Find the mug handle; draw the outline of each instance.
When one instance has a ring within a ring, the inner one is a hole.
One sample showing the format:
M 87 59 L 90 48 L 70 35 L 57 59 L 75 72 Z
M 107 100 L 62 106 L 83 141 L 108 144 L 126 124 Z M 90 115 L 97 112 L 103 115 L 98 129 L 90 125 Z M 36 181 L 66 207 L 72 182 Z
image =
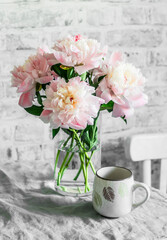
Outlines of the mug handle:
M 138 188 L 140 187 L 144 189 L 146 193 L 146 197 L 141 201 L 138 203 L 134 203 L 132 204 L 133 208 L 135 208 L 141 205 L 145 202 L 150 198 L 150 189 L 146 184 L 142 183 L 134 183 L 133 188 L 133 192 Z

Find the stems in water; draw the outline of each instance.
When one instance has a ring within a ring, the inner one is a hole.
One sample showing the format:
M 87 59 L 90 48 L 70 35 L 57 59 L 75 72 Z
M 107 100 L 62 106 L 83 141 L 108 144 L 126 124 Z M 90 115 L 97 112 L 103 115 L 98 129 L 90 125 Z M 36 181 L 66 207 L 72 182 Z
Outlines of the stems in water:
M 68 129 L 72 132 L 72 136 L 70 135 L 64 143 L 62 149 L 65 148 L 69 140 L 71 139 L 71 143 L 69 148 L 67 149 L 68 151 L 65 156 L 62 163 L 58 173 L 57 182 L 57 186 L 61 185 L 60 184 L 60 182 L 66 169 L 68 168 L 71 161 L 72 160 L 75 153 L 75 152 L 70 153 L 75 147 L 77 145 L 79 150 L 79 155 L 81 164 L 79 169 L 75 177 L 74 178 L 75 182 L 77 180 L 82 170 L 83 174 L 85 183 L 85 193 L 88 191 L 90 191 L 90 189 L 88 181 L 88 168 L 90 164 L 90 166 L 94 174 L 96 173 L 96 172 L 93 165 L 91 160 L 95 150 L 91 152 L 90 157 L 88 154 L 87 150 L 84 145 L 84 142 L 82 142 L 80 137 L 75 129 Z M 56 169 L 60 155 L 61 150 L 58 150 L 56 157 L 54 171 L 54 179 L 56 174 Z M 74 140 L 76 143 L 76 145 L 74 147 Z

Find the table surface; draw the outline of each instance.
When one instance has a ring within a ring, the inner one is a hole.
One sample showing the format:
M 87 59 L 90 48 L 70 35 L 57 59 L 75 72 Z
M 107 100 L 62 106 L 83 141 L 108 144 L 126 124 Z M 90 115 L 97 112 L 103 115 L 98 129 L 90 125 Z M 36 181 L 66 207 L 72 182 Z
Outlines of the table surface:
M 123 217 L 115 219 L 109 219 L 101 216 L 94 211 L 91 200 L 91 196 L 83 198 L 70 197 L 66 197 L 55 194 L 50 181 L 24 181 L 24 187 L 20 185 L 18 180 L 14 180 L 12 176 L 3 170 L 1 168 L 0 173 L 0 239 L 5 240 L 9 239 L 16 240 L 49 240 L 53 239 L 55 240 L 68 239 L 73 240 L 82 239 L 80 240 L 98 239 L 123 240 L 121 239 L 131 240 L 148 240 L 167 239 L 167 195 L 162 194 L 159 190 L 151 188 L 151 197 L 148 202 L 137 208 L 127 215 Z M 139 190 L 136 195 L 140 197 L 145 193 Z

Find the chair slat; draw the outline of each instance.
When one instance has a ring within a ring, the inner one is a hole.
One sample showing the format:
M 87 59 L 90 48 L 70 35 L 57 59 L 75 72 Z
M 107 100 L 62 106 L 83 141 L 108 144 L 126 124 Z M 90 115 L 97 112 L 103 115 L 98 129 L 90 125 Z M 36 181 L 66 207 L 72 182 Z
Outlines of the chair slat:
M 140 161 L 144 164 L 143 165 L 142 171 L 139 172 L 142 173 L 142 178 L 144 182 L 150 186 L 151 186 L 151 160 L 159 159 L 163 159 L 161 160 L 160 177 L 160 182 L 159 187 L 162 192 L 166 193 L 167 191 L 167 145 L 166 147 L 167 141 L 167 133 L 158 133 L 154 134 L 150 133 L 151 134 L 136 134 L 127 138 L 125 142 L 125 155 L 127 159 L 130 159 L 135 162 L 136 161 Z M 151 159 L 149 160 L 146 159 Z
M 151 186 L 151 160 L 144 160 L 143 163 L 143 182 L 149 186 Z
M 165 159 L 161 159 L 160 175 L 160 183 L 159 187 L 162 192 L 165 193 L 166 193 L 167 189 L 167 158 Z
M 125 146 L 125 152 L 126 156 L 129 156 L 132 160 L 133 161 L 142 161 L 146 159 L 156 159 L 161 158 L 159 159 L 166 158 L 167 158 L 167 149 L 166 145 L 167 141 L 167 134 L 140 134 L 132 136 L 126 141 Z

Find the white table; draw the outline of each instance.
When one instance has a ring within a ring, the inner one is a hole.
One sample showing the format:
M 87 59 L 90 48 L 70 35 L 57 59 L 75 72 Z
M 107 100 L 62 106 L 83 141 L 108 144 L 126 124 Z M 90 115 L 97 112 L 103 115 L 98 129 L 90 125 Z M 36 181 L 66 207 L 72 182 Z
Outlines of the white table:
M 65 197 L 55 194 L 53 190 L 47 186 L 47 182 L 43 183 L 42 181 L 30 182 L 26 182 L 26 188 L 22 188 L 18 187 L 19 183 L 6 173 L 0 169 L 0 239 L 5 240 L 9 239 L 14 240 L 45 240 L 50 239 L 59 240 L 64 239 L 73 240 L 82 239 L 80 240 L 98 239 L 103 240 L 108 239 L 112 240 L 116 239 L 120 240 L 124 239 L 129 240 L 148 240 L 167 239 L 167 195 L 161 194 L 158 190 L 154 189 L 151 190 L 151 198 L 147 203 L 139 207 L 126 216 L 116 219 L 108 219 L 101 216 L 95 212 L 92 206 L 91 197 L 83 198 L 82 199 L 70 197 Z M 137 195 L 141 195 L 145 192 L 139 191 Z

